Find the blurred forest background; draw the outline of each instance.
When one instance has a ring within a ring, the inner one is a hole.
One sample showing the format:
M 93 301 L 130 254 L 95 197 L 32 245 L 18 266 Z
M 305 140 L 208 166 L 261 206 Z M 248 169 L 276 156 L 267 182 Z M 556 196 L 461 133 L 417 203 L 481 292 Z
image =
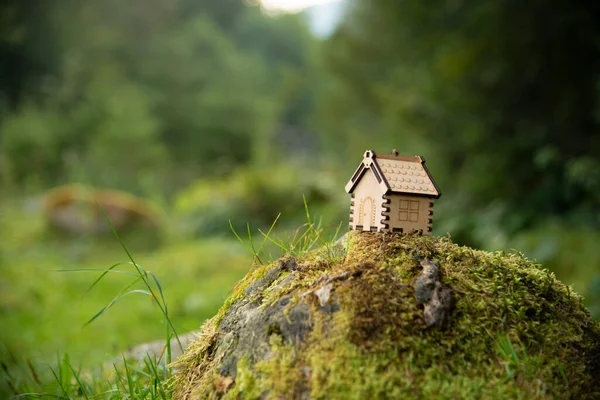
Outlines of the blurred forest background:
M 216 311 L 234 283 L 244 275 L 252 262 L 230 232 L 228 220 L 238 229 L 267 229 L 281 211 L 277 232 L 283 236 L 304 222 L 303 194 L 313 215 L 322 216 L 326 226 L 347 228 L 349 198 L 343 188 L 367 149 L 423 155 L 444 196 L 436 204 L 435 235 L 449 235 L 457 243 L 488 250 L 520 251 L 535 259 L 584 296 L 584 302 L 596 317 L 600 316 L 600 3 L 591 1 L 348 0 L 332 3 L 343 15 L 327 34 L 316 32 L 312 23 L 331 8 L 326 5 L 295 14 L 266 15 L 254 2 L 236 0 L 107 0 L 99 1 L 9 0 L 0 4 L 0 320 L 3 357 L 14 354 L 43 358 L 66 350 L 81 359 L 100 360 L 131 345 L 160 337 L 164 328 L 148 299 L 129 298 L 86 328 L 80 327 L 122 289 L 123 277 L 113 277 L 85 293 L 97 275 L 57 273 L 61 269 L 106 268 L 127 258 L 96 208 L 96 201 L 105 209 L 139 263 L 156 273 L 166 292 L 176 326 L 183 332 L 195 329 Z

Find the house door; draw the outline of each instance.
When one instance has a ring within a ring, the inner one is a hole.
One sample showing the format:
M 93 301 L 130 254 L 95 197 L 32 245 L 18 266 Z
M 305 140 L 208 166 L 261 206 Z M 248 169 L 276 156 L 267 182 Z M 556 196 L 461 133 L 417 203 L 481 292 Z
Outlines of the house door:
M 359 210 L 359 218 L 358 225 L 362 226 L 362 230 L 368 231 L 372 228 L 376 228 L 375 221 L 375 205 L 374 201 L 372 197 L 369 196 L 362 199 L 360 203 Z

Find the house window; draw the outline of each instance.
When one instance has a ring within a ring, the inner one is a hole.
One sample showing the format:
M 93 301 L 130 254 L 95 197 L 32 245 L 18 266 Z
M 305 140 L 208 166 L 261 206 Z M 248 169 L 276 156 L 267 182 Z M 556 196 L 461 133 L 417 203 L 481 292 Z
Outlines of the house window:
M 400 200 L 399 212 L 399 216 L 398 220 L 402 222 L 408 221 L 409 222 L 418 222 L 419 218 L 419 201 L 411 200 Z

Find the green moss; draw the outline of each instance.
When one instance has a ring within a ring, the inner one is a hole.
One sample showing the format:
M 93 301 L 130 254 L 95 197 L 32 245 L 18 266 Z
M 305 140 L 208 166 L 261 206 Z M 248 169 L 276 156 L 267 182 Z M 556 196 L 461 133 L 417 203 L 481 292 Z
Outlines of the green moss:
M 234 399 L 242 397 L 251 398 L 259 398 L 264 389 L 260 386 L 264 386 L 264 381 L 259 379 L 255 370 L 250 362 L 245 357 L 238 362 L 237 370 L 236 385 L 229 391 L 225 395 L 225 399 Z
M 258 362 L 252 366 L 247 359 L 242 359 L 238 364 L 238 376 L 237 381 L 241 383 L 235 387 L 224 396 L 225 399 L 252 398 L 259 398 L 262 393 L 277 393 L 278 398 L 293 399 L 298 392 L 302 390 L 303 380 L 303 375 L 302 368 L 298 368 L 298 360 L 296 356 L 296 350 L 290 346 L 284 346 L 280 337 L 275 335 L 271 337 L 270 343 L 273 351 L 277 356 Z M 268 376 L 272 379 L 259 379 L 263 376 Z
M 204 328 L 205 336 L 190 348 L 180 361 L 175 393 L 178 398 L 206 397 L 210 398 L 253 399 L 262 396 L 267 399 L 298 398 L 304 393 L 315 399 L 414 398 L 600 398 L 600 328 L 582 305 L 581 298 L 556 279 L 553 274 L 519 254 L 489 253 L 458 246 L 446 238 L 353 232 L 350 237 L 350 250 L 343 259 L 333 260 L 314 253 L 297 260 L 297 269 L 282 274 L 252 300 L 261 302 L 260 312 L 285 313 L 302 303 L 310 308 L 310 332 L 300 340 L 291 340 L 275 327 L 266 327 L 269 352 L 258 357 L 250 348 L 238 363 L 235 379 L 229 386 L 218 383 L 226 378 L 218 373 L 222 357 L 232 348 L 221 338 L 218 323 L 234 305 L 246 302 L 244 289 L 278 265 L 270 265 L 256 270 L 239 284 L 216 318 L 217 323 Z M 449 323 L 444 327 L 426 328 L 422 310 L 415 301 L 414 280 L 421 271 L 420 259 L 436 260 L 441 265 L 442 282 L 451 289 L 456 300 Z M 316 294 L 318 289 L 331 293 L 326 306 Z M 278 299 L 287 298 L 286 308 L 277 309 Z

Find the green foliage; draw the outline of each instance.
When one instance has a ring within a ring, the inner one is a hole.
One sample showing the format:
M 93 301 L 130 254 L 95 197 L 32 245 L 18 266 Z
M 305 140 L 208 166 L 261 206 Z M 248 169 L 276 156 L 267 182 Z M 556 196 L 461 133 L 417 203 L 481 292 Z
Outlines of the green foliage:
M 32 8 L 30 3 L 15 1 L 3 2 L 0 6 L 0 57 L 3 61 L 0 65 L 0 117 L 5 110 L 11 110 L 27 101 L 28 97 L 39 93 L 41 87 L 46 83 L 47 77 L 60 69 L 61 59 L 64 49 L 62 39 L 63 30 L 57 29 L 56 20 L 60 12 L 52 0 L 41 0 L 36 2 L 36 6 Z
M 50 110 L 43 110 L 34 105 L 22 106 L 19 112 L 9 116 L 3 122 L 1 126 L 0 145 L 5 159 L 8 177 L 15 181 L 26 185 L 30 183 L 41 183 L 53 178 L 59 173 L 62 162 L 60 155 L 61 139 L 60 133 L 64 126 L 64 122 L 60 119 L 58 115 Z
M 11 351 L 46 365 L 49 354 L 69 352 L 76 361 L 87 351 L 93 363 L 131 344 L 160 336 L 165 328 L 153 318 L 151 302 L 123 300 L 132 313 L 105 313 L 103 322 L 81 332 L 78 327 L 115 296 L 112 286 L 121 282 L 112 272 L 83 299 L 88 278 L 49 272 L 58 269 L 104 269 L 121 258 L 113 243 L 94 237 L 65 237 L 45 228 L 35 195 L 57 185 L 77 183 L 121 189 L 150 199 L 166 211 L 160 233 L 162 247 L 149 252 L 149 238 L 136 228 L 123 236 L 165 288 L 171 309 L 182 329 L 191 330 L 217 309 L 231 284 L 247 270 L 233 239 L 213 236 L 229 235 L 228 219 L 239 233 L 250 223 L 264 259 L 282 251 L 296 256 L 323 242 L 314 233 L 333 230 L 347 218 L 348 199 L 342 188 L 366 148 L 424 155 L 444 195 L 436 205 L 435 234 L 451 233 L 454 241 L 492 250 L 516 248 L 544 264 L 584 296 L 584 301 L 595 316 L 600 315 L 600 263 L 597 250 L 600 198 L 600 156 L 597 71 L 598 8 L 584 2 L 485 2 L 351 1 L 344 22 L 331 38 L 320 42 L 311 35 L 303 15 L 268 18 L 239 0 L 106 0 L 96 2 L 38 0 L 34 3 L 14 0 L 0 6 L 0 153 L 0 325 L 6 326 L 0 337 Z M 59 361 L 53 368 L 69 396 L 85 396 L 94 385 L 80 369 Z M 127 372 L 122 368 L 112 387 L 121 395 L 146 396 L 131 388 Z M 295 230 L 304 221 L 303 194 L 315 215 L 324 215 Z M 272 233 L 265 232 L 279 212 L 281 217 Z M 150 377 L 151 364 L 128 369 L 145 370 Z M 528 351 L 529 362 L 538 356 Z
M 122 189 L 136 188 L 149 192 L 160 183 L 160 173 L 156 167 L 166 167 L 167 156 L 165 146 L 159 139 L 158 132 L 159 121 L 152 115 L 147 96 L 140 87 L 123 82 L 117 77 L 114 83 L 107 85 L 106 80 L 91 82 L 88 91 L 85 95 L 86 100 L 73 111 L 73 125 L 81 131 L 89 133 L 89 138 L 82 153 L 74 151 L 71 155 L 70 174 L 73 179 L 89 183 L 101 187 L 114 187 Z M 73 132 L 73 136 L 79 135 Z
M 267 83 L 278 95 L 279 101 L 276 106 L 280 115 L 277 122 L 281 127 L 310 128 L 309 117 L 313 109 L 316 95 L 315 82 L 318 76 L 316 66 L 316 56 L 319 43 L 316 42 L 308 30 L 306 21 L 298 16 L 286 15 L 266 20 L 257 9 L 243 14 L 240 19 L 233 34 L 239 46 L 263 60 L 269 60 L 262 66 L 268 73 L 270 78 Z M 278 159 L 276 152 L 261 155 L 268 160 Z M 275 135 L 270 135 L 269 140 L 276 140 Z M 273 146 L 264 149 L 265 153 Z
M 134 345 L 165 336 L 165 323 L 157 311 L 151 295 L 125 297 L 99 319 L 84 327 L 85 323 L 112 300 L 130 280 L 139 277 L 131 264 L 117 266 L 88 292 L 89 286 L 102 272 L 119 260 L 123 260 L 123 251 L 116 240 L 106 240 L 87 236 L 64 238 L 45 235 L 43 220 L 30 212 L 3 202 L 0 218 L 0 268 L 2 272 L 0 304 L 0 326 L 11 328 L 0 331 L 0 357 L 12 374 L 24 360 L 29 360 L 44 373 L 49 372 L 46 365 L 54 365 L 53 359 L 56 354 L 70 354 L 75 371 L 81 364 L 88 372 Z M 135 262 L 146 267 L 147 277 L 157 297 L 161 298 L 152 278 L 153 274 L 160 283 L 171 321 L 178 332 L 188 332 L 198 328 L 200 321 L 214 314 L 222 303 L 231 287 L 248 269 L 248 258 L 233 238 L 178 242 L 153 251 L 140 251 L 134 245 L 131 250 L 136 254 Z M 59 269 L 90 270 L 85 273 L 59 273 Z M 134 277 L 114 270 L 137 274 Z M 10 206 L 11 213 L 5 212 Z
M 158 141 L 157 121 L 151 117 L 146 96 L 136 87 L 120 81 L 117 76 L 112 86 L 105 80 L 90 81 L 82 90 L 84 98 L 66 112 L 55 106 L 46 108 L 31 105 L 5 119 L 0 128 L 2 143 L 11 177 L 15 183 L 31 182 L 43 187 L 47 181 L 68 179 L 106 187 L 148 189 L 156 187 L 160 182 L 156 167 L 165 166 L 166 154 L 164 145 Z
M 600 315 L 600 277 L 596 276 L 596 277 L 592 278 L 588 285 L 586 303 L 587 303 L 591 313 L 598 318 Z
M 454 227 L 453 234 L 464 234 L 468 240 L 471 231 L 469 214 L 476 219 L 493 203 L 501 205 L 500 229 L 510 234 L 550 216 L 571 214 L 580 223 L 596 228 L 600 225 L 596 210 L 599 204 L 598 167 L 600 144 L 597 133 L 600 129 L 596 108 L 598 72 L 588 60 L 597 59 L 596 42 L 600 34 L 597 22 L 598 9 L 590 3 L 532 1 L 525 5 L 518 1 L 462 3 L 376 0 L 356 2 L 343 24 L 326 46 L 324 56 L 332 78 L 325 88 L 320 118 L 322 127 L 335 135 L 324 137 L 327 143 L 345 140 L 353 158 L 361 148 L 400 149 L 415 154 L 426 154 L 439 185 L 445 189 L 444 198 L 453 205 L 448 211 L 467 221 L 462 227 Z
M 345 218 L 346 210 L 338 208 L 338 197 L 345 199 L 344 193 L 339 191 L 333 178 L 327 171 L 321 171 L 316 177 L 293 165 L 275 165 L 262 169 L 239 169 L 229 176 L 217 179 L 199 181 L 180 194 L 176 200 L 175 211 L 181 220 L 182 230 L 197 235 L 220 233 L 229 233 L 228 219 L 232 221 L 236 231 L 245 230 L 246 224 L 266 230 L 279 213 L 283 216 L 282 221 L 288 226 L 296 227 L 304 218 L 303 194 L 311 208 L 316 209 L 316 215 L 326 215 L 325 225 L 333 224 L 337 226 L 341 220 Z
M 157 188 L 177 189 L 199 176 L 221 175 L 243 163 L 265 161 L 278 146 L 273 142 L 281 120 L 299 124 L 309 111 L 308 93 L 301 76 L 310 68 L 310 48 L 314 40 L 299 18 L 290 16 L 280 21 L 267 19 L 256 9 L 247 8 L 239 1 L 200 4 L 184 1 L 167 5 L 160 2 L 120 2 L 112 1 L 66 6 L 47 4 L 49 19 L 42 27 L 53 32 L 56 43 L 55 65 L 36 92 L 17 93 L 27 98 L 15 104 L 16 111 L 9 112 L 0 125 L 1 158 L 8 168 L 2 173 L 19 188 L 29 181 L 32 188 L 45 187 L 68 181 L 79 181 L 94 185 L 125 189 L 144 194 L 157 192 Z M 6 19 L 5 32 L 0 20 L 0 34 L 10 37 L 21 22 L 29 40 L 40 40 L 35 25 L 19 14 L 17 20 Z M 29 49 L 16 46 L 25 58 Z M 35 79 L 24 74 L 22 79 Z
M 163 122 L 163 135 L 180 161 L 197 168 L 213 170 L 215 166 L 226 168 L 241 162 L 248 162 L 252 157 L 254 140 L 264 132 L 272 129 L 273 104 L 268 92 L 263 94 L 264 85 L 263 64 L 261 60 L 246 55 L 208 19 L 198 17 L 159 39 L 153 51 L 157 61 L 144 67 L 143 78 L 150 83 L 156 99 L 156 110 Z M 174 72 L 174 62 L 179 70 Z
M 244 260 L 235 249 L 235 242 L 192 243 L 170 247 L 140 257 L 153 266 L 154 272 L 142 268 L 118 236 L 115 245 L 120 242 L 130 262 L 117 264 L 105 269 L 94 268 L 98 263 L 119 256 L 119 251 L 103 248 L 103 243 L 92 240 L 85 244 L 87 254 L 78 256 L 78 263 L 89 267 L 70 269 L 59 274 L 53 267 L 84 243 L 71 238 L 67 243 L 46 243 L 36 227 L 24 227 L 20 215 L 1 215 L 2 232 L 10 231 L 11 235 L 2 237 L 0 248 L 0 266 L 11 285 L 3 288 L 3 295 L 0 301 L 0 324 L 12 327 L 0 335 L 2 367 L 0 374 L 0 397 L 19 395 L 29 398 L 48 396 L 63 396 L 67 398 L 89 398 L 100 396 L 112 398 L 170 399 L 171 349 L 177 325 L 188 331 L 197 327 L 197 317 L 212 315 L 221 303 L 229 287 L 247 268 Z M 163 331 L 165 339 L 164 355 L 151 355 L 141 360 L 128 358 L 111 365 L 106 363 L 115 353 L 141 341 L 154 338 Z M 57 350 L 65 354 L 71 352 L 77 355 L 72 359 L 65 355 L 57 362 L 48 361 Z M 22 251 L 37 234 L 37 253 Z M 213 262 L 221 258 L 228 268 L 215 271 Z M 132 280 L 115 297 L 115 288 L 132 276 Z M 181 287 L 177 282 L 183 280 L 191 282 L 189 290 L 180 291 Z M 132 293 L 145 295 L 133 304 L 129 298 Z M 157 306 L 163 318 L 155 318 Z M 98 276 L 94 281 L 89 274 L 82 273 L 93 273 Z M 198 294 L 191 289 L 203 287 Z M 32 273 L 41 278 L 31 280 Z M 30 329 L 35 320 L 36 330 Z M 190 281 L 190 276 L 199 278 Z

